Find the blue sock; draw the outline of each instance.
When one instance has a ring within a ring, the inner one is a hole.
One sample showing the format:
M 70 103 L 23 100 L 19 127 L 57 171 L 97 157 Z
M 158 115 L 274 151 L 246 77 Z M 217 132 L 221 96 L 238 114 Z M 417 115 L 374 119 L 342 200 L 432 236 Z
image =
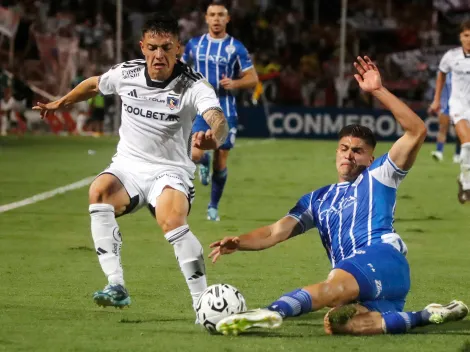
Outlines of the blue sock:
M 444 143 L 440 142 L 437 142 L 436 145 L 436 151 L 443 152 L 444 147 Z
M 413 328 L 421 326 L 425 326 L 431 324 L 429 320 L 430 316 L 429 312 L 425 310 L 417 312 L 397 312 L 385 314 L 381 314 L 385 322 L 386 332 L 388 334 L 401 334 L 407 332 Z
M 227 168 L 224 169 L 219 171 L 214 171 L 212 177 L 211 202 L 210 200 L 209 207 L 218 209 L 217 208 L 223 192 L 227 178 L 228 175 Z
M 210 161 L 209 155 L 206 151 L 198 162 L 195 163 L 200 164 L 201 164 L 205 166 L 206 167 L 210 166 L 209 165 L 209 159 Z
M 278 312 L 283 318 L 298 316 L 302 314 L 308 313 L 312 311 L 312 300 L 310 294 L 306 291 L 302 289 L 298 289 L 284 295 L 274 302 L 269 305 L 267 309 Z
M 461 149 L 461 145 L 460 141 L 456 141 L 455 150 L 455 155 L 460 155 Z

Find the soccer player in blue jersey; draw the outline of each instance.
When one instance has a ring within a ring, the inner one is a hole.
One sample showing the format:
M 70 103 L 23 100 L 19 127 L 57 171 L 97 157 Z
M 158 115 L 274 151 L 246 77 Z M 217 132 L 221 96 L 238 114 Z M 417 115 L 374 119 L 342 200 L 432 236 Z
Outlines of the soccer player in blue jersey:
M 441 109 L 439 115 L 439 129 L 438 133 L 436 146 L 436 150 L 431 153 L 432 158 L 437 161 L 442 161 L 444 157 L 443 152 L 445 143 L 447 139 L 447 135 L 451 119 L 449 115 L 449 101 L 452 87 L 451 86 L 452 74 L 450 73 L 446 76 L 446 80 L 441 97 Z M 455 148 L 455 151 L 453 159 L 453 163 L 460 163 L 460 142 L 457 137 Z
M 231 91 L 237 89 L 243 89 L 254 88 L 258 81 L 256 72 L 246 49 L 241 42 L 226 33 L 226 27 L 230 19 L 227 7 L 219 2 L 213 2 L 207 7 L 206 20 L 209 29 L 209 33 L 191 39 L 187 44 L 181 61 L 192 64 L 194 69 L 202 74 L 215 89 L 220 100 L 220 104 L 228 121 L 229 129 L 229 134 L 224 144 L 214 151 L 211 197 L 208 207 L 207 216 L 208 220 L 219 221 L 218 207 L 226 182 L 228 173 L 227 168 L 227 161 L 230 149 L 234 147 L 238 121 L 235 98 Z M 210 153 L 193 147 L 192 152 L 192 160 L 199 165 L 199 175 L 202 185 L 209 185 L 210 169 Z M 193 133 L 197 134 L 207 131 L 210 127 L 199 114 L 194 121 Z
M 326 307 L 333 307 L 324 318 L 325 331 L 329 334 L 391 334 L 404 333 L 415 327 L 462 319 L 468 314 L 468 309 L 461 301 L 453 301 L 447 305 L 432 304 L 417 312 L 403 312 L 406 297 L 410 288 L 410 272 L 406 257 L 407 247 L 393 227 L 397 188 L 413 164 L 426 136 L 426 129 L 422 120 L 407 106 L 381 85 L 381 77 L 374 63 L 367 57 L 359 58 L 355 65 L 358 73 L 354 76 L 363 90 L 371 93 L 392 112 L 405 134 L 393 144 L 389 152 L 375 159 L 373 154 L 376 143 L 373 133 L 367 128 L 359 125 L 346 126 L 340 133 L 336 156 L 338 182 L 321 188 L 303 196 L 285 217 L 273 224 L 260 228 L 238 237 L 227 237 L 210 245 L 213 250 L 209 256 L 215 262 L 221 255 L 233 253 L 238 250 L 263 250 L 316 227 L 333 268 L 325 281 L 295 290 L 282 296 L 266 308 L 228 316 L 215 326 L 220 333 L 236 335 L 252 327 L 273 328 L 279 326 L 284 319 L 297 316 Z

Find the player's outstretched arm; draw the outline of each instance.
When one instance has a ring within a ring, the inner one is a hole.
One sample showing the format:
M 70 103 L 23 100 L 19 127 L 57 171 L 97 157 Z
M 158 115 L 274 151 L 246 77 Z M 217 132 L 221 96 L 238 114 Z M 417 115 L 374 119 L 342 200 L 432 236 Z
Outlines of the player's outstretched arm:
M 376 66 L 369 57 L 365 56 L 364 58 L 358 57 L 354 65 L 358 73 L 354 75 L 360 86 L 364 91 L 369 92 L 381 102 L 384 106 L 390 110 L 405 132 L 403 136 L 395 142 L 389 152 L 389 157 L 395 164 L 399 168 L 403 170 L 409 170 L 412 166 L 421 147 L 426 137 L 427 130 L 423 121 L 404 103 L 382 85 L 380 74 Z
M 439 114 L 441 108 L 440 103 L 442 93 L 444 85 L 445 85 L 446 77 L 446 73 L 439 71 L 437 77 L 435 91 L 433 102 L 431 104 L 428 110 L 429 113 Z
M 209 247 L 213 249 L 208 258 L 212 258 L 212 262 L 215 263 L 221 255 L 230 254 L 238 250 L 245 251 L 255 251 L 267 249 L 296 235 L 302 232 L 298 221 L 292 217 L 286 216 L 275 223 L 264 227 L 259 228 L 241 236 L 233 237 L 226 237 L 219 241 L 214 242 Z
M 93 97 L 97 95 L 99 91 L 98 86 L 99 80 L 99 76 L 93 76 L 83 81 L 65 96 L 55 101 L 45 104 L 38 102 L 36 106 L 33 107 L 33 110 L 40 110 L 41 118 L 45 118 L 49 111 L 52 111 L 63 108 L 66 108 L 78 102 L 86 100 Z
M 228 124 L 226 119 L 221 109 L 219 108 L 211 108 L 203 113 L 202 115 L 204 119 L 211 128 L 206 132 L 198 132 L 193 135 L 193 145 L 198 148 L 205 150 L 216 149 L 225 142 L 228 134 Z

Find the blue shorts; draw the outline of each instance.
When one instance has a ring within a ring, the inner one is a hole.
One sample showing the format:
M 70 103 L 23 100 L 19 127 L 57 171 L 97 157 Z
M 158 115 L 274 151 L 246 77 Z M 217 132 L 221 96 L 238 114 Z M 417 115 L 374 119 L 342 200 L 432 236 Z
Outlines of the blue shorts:
M 237 132 L 238 118 L 237 116 L 232 116 L 230 117 L 226 117 L 228 122 L 229 132 L 225 143 L 220 146 L 219 149 L 228 150 L 232 149 L 234 146 Z M 210 129 L 210 127 L 201 115 L 197 115 L 194 121 L 192 129 L 192 133 L 201 132 L 205 132 Z
M 361 248 L 355 256 L 344 260 L 336 265 L 335 269 L 342 269 L 353 275 L 358 282 L 360 291 L 357 303 L 361 304 L 370 310 L 382 313 L 397 312 L 402 312 L 405 304 L 406 297 L 410 289 L 410 271 L 408 263 L 404 255 L 402 254 L 390 244 L 380 243 L 365 248 Z

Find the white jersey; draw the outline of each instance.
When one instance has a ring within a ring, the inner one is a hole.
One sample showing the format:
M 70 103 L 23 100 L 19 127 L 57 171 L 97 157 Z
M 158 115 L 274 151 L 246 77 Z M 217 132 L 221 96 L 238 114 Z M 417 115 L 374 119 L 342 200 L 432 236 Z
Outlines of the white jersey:
M 120 140 L 117 147 L 117 156 L 140 162 L 182 168 L 193 178 L 195 166 L 191 159 L 191 132 L 193 120 L 197 114 L 201 114 L 210 109 L 218 109 L 222 111 L 218 99 L 212 86 L 199 74 L 186 65 L 178 61 L 175 65 L 172 75 L 165 82 L 154 81 L 149 77 L 145 60 L 132 60 L 115 66 L 101 76 L 99 80 L 99 91 L 106 95 L 115 93 L 121 97 L 122 103 L 121 125 L 119 130 Z
M 461 46 L 447 51 L 440 61 L 439 70 L 447 74 L 451 72 L 452 74 L 452 90 L 449 101 L 450 113 L 452 115 L 458 115 L 454 117 L 462 117 L 469 118 L 466 116 L 469 112 L 470 104 L 470 55 L 465 53 Z

